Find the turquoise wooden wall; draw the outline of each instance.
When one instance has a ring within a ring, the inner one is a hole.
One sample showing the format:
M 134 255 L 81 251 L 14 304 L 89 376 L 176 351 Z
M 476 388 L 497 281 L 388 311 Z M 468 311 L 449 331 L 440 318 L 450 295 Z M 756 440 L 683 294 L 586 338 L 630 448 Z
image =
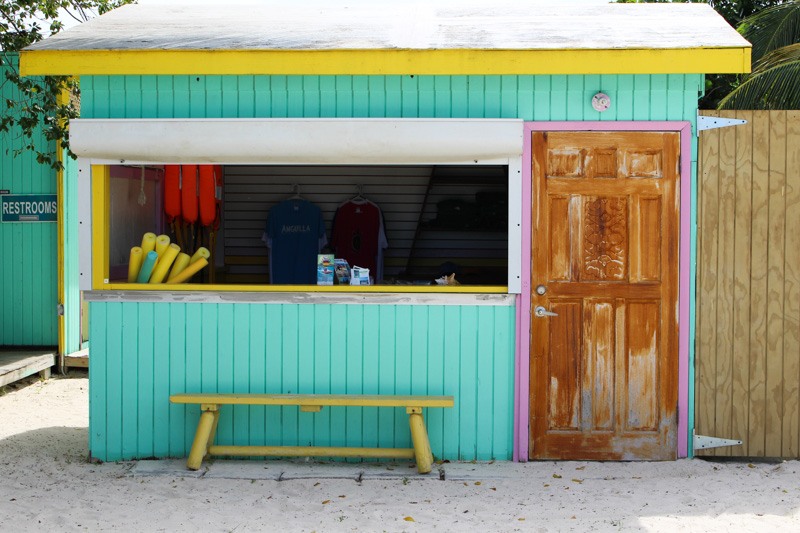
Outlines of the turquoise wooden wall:
M 199 406 L 169 405 L 168 394 L 180 392 L 358 393 L 371 394 L 446 394 L 456 396 L 455 409 L 429 409 L 425 413 L 434 455 L 449 459 L 511 459 L 512 435 L 515 307 L 511 306 L 439 306 L 379 305 L 120 303 L 94 302 L 90 303 L 90 448 L 92 456 L 105 461 L 141 457 L 187 456 L 199 415 Z M 217 443 L 258 444 L 410 447 L 409 421 L 404 409 L 378 408 L 326 408 L 318 414 L 300 413 L 298 408 L 226 406 L 221 413 Z
M 38 223 L 0 222 L 0 346 L 56 346 L 58 342 L 58 326 L 56 310 L 58 301 L 57 223 L 53 222 Z M 15 156 L 15 151 L 25 147 L 25 140 L 18 129 L 0 133 L 0 190 L 8 190 L 12 194 L 57 194 L 56 171 L 37 162 L 35 154 L 27 150 Z M 20 99 L 19 93 L 11 83 L 1 83 L 0 90 L 4 106 L 6 99 Z M 37 148 L 54 151 L 56 145 L 47 141 L 40 131 L 34 138 Z M 0 54 L 4 62 L 9 61 L 16 68 L 16 56 Z M 5 64 L 0 67 L 0 78 L 5 82 L 5 70 L 9 66 Z
M 78 226 L 78 173 L 77 162 L 66 155 L 63 158 L 64 166 L 62 195 L 63 193 L 63 206 L 61 214 L 63 222 L 63 269 L 64 291 L 64 340 L 63 353 L 68 355 L 81 349 L 82 345 L 81 332 L 81 318 L 78 257 L 79 259 Z
M 81 77 L 82 117 L 87 118 L 321 117 L 431 117 L 454 118 L 518 118 L 543 121 L 578 120 L 695 120 L 698 96 L 703 86 L 703 75 L 668 75 L 458 76 L 103 76 Z M 611 95 L 612 107 L 602 114 L 591 109 L 590 99 L 599 90 Z
M 429 413 L 434 454 L 449 459 L 510 459 L 512 451 L 514 307 L 396 307 L 184 304 L 95 302 L 91 306 L 91 374 L 90 443 L 93 456 L 103 460 L 155 456 L 185 456 L 198 415 L 197 408 L 168 406 L 167 395 L 192 389 L 227 391 L 407 392 L 455 394 L 458 408 L 450 413 Z M 81 78 L 83 118 L 441 117 L 446 118 L 517 118 L 540 121 L 695 121 L 703 75 L 557 76 L 97 76 Z M 354 409 L 311 415 L 287 409 L 235 408 L 220 429 L 220 442 L 263 442 L 370 445 L 408 445 L 405 414 Z M 590 107 L 591 96 L 600 90 L 612 96 L 611 110 L 599 114 Z M 365 323 L 363 329 L 347 332 L 337 325 L 353 314 Z M 312 424 L 298 424 L 298 418 L 316 416 Z

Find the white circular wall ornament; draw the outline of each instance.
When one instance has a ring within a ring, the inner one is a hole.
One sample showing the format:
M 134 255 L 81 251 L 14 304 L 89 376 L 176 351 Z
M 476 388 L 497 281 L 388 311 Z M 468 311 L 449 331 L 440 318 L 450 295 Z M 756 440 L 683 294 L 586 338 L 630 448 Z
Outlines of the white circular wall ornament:
M 601 112 L 606 111 L 610 107 L 611 103 L 611 99 L 606 93 L 599 92 L 593 96 L 592 101 L 592 106 L 596 111 Z

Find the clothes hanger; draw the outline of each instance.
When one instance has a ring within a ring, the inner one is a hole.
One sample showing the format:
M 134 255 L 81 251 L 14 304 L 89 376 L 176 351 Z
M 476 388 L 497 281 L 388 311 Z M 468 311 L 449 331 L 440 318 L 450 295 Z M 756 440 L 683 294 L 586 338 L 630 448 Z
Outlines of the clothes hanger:
M 367 200 L 363 195 L 363 184 L 357 184 L 357 194 L 349 200 L 352 202 L 366 202 Z

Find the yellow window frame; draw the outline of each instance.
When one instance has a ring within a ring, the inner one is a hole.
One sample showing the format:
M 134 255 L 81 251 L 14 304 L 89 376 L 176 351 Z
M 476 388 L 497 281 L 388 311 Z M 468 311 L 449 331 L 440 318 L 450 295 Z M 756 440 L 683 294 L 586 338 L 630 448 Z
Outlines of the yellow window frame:
M 507 286 L 404 286 L 384 285 L 358 286 L 278 285 L 208 284 L 187 283 L 179 284 L 151 284 L 116 282 L 110 281 L 110 165 L 91 165 L 92 207 L 92 290 L 154 291 L 261 292 L 267 292 L 366 293 L 456 293 L 505 294 L 509 292 Z

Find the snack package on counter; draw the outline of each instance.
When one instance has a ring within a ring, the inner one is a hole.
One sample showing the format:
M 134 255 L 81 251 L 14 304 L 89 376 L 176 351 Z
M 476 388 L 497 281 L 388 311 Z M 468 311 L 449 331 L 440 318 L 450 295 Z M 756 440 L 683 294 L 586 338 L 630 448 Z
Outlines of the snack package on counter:
M 329 254 L 319 254 L 317 262 L 317 285 L 333 285 L 334 273 L 334 256 Z

